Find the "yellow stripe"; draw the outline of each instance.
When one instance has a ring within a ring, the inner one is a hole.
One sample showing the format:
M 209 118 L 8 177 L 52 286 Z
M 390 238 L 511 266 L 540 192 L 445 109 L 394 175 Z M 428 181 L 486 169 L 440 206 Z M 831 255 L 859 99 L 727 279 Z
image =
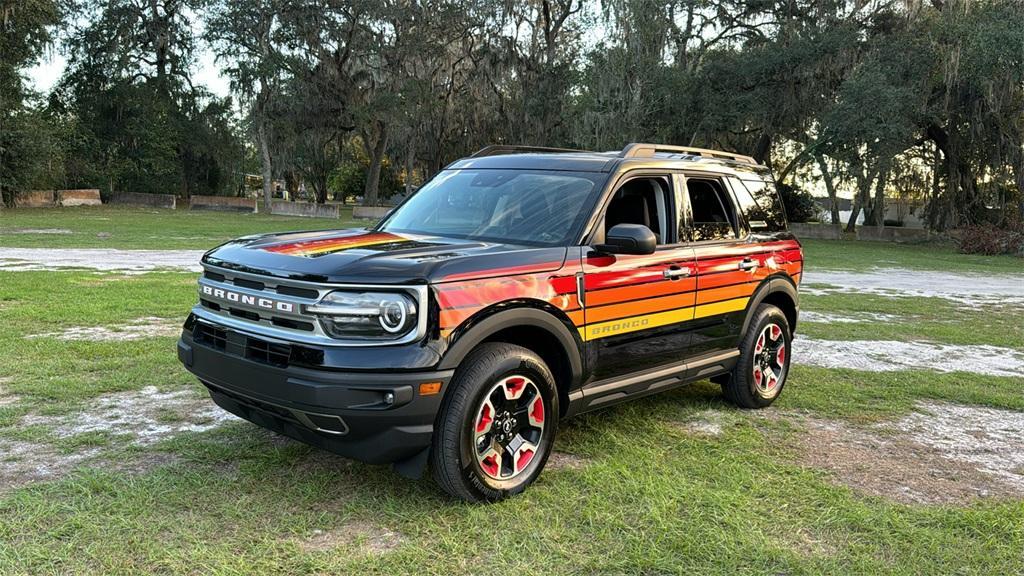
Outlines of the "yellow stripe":
M 346 244 L 338 244 L 306 249 L 285 254 L 304 256 L 323 253 L 325 252 L 340 251 L 382 244 L 393 243 L 397 239 L 386 239 L 382 240 L 369 241 Z
M 694 318 L 701 318 L 734 312 L 744 310 L 749 300 L 749 296 L 741 298 L 703 305 L 697 306 L 695 312 Z
M 750 297 L 744 297 L 725 301 L 693 307 L 682 308 L 650 314 L 596 323 L 581 327 L 578 330 L 583 340 L 588 341 L 687 321 L 697 318 L 701 318 L 744 310 Z

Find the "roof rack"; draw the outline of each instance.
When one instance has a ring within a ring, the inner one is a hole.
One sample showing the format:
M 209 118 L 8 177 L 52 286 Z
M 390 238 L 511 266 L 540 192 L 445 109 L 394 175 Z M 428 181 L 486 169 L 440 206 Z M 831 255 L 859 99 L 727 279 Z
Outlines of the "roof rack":
M 657 153 L 675 153 L 692 155 L 709 158 L 716 158 L 757 165 L 758 163 L 750 156 L 716 150 L 700 148 L 643 143 L 630 143 L 618 155 L 623 158 L 653 157 Z
M 476 158 L 503 154 L 518 153 L 585 153 L 586 151 L 574 149 L 531 146 L 505 145 L 491 145 L 480 150 L 470 156 L 472 158 Z

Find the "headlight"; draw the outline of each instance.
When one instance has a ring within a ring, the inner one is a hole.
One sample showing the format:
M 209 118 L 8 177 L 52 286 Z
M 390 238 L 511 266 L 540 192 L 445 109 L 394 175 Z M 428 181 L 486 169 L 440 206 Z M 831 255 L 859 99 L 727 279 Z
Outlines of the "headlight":
M 388 340 L 396 340 L 406 335 L 417 327 L 418 311 L 416 301 L 407 294 L 398 292 L 338 291 L 327 294 L 317 305 L 307 307 L 307 312 L 318 316 L 324 331 L 330 336 L 337 339 Z

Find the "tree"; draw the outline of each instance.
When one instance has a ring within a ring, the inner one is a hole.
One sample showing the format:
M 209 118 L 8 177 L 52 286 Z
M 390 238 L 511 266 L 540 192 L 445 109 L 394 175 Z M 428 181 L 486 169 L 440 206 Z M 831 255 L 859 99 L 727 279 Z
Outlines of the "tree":
M 273 191 L 274 165 L 271 151 L 274 146 L 273 116 L 282 112 L 279 101 L 284 81 L 283 57 L 279 49 L 280 44 L 278 14 L 282 7 L 281 0 L 219 0 L 210 7 L 207 23 L 207 36 L 216 50 L 218 60 L 226 64 L 225 71 L 231 79 L 231 89 L 248 109 L 261 164 L 264 206 L 269 212 Z

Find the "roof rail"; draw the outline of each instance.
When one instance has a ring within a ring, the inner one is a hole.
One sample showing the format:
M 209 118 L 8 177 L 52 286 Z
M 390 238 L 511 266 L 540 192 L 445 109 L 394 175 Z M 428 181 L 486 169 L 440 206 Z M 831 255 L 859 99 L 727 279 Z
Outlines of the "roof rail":
M 582 150 L 561 148 L 530 146 L 506 145 L 492 145 L 484 148 L 471 155 L 470 158 L 476 158 L 503 154 L 518 153 L 572 153 L 587 152 Z
M 642 143 L 630 143 L 618 155 L 623 158 L 653 157 L 657 152 L 687 154 L 710 158 L 716 158 L 751 164 L 759 164 L 750 156 L 716 150 L 700 148 Z

